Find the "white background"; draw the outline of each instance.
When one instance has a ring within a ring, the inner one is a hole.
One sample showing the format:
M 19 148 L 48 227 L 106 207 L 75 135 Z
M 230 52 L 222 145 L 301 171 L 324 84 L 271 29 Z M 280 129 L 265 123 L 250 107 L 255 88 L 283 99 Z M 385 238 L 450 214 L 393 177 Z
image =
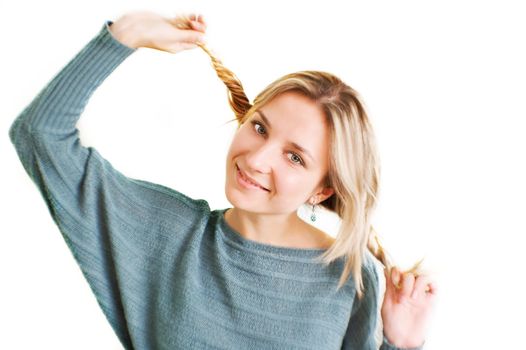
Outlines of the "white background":
M 250 100 L 272 80 L 288 72 L 307 69 L 326 70 L 339 76 L 363 96 L 378 138 L 382 169 L 380 200 L 375 216 L 375 226 L 392 256 L 405 269 L 423 256 L 439 287 L 439 297 L 427 338 L 426 350 L 451 349 L 510 349 L 522 346 L 525 306 L 524 258 L 525 164 L 525 13 L 518 1 L 326 1 L 314 3 L 270 0 L 262 1 L 21 1 L 0 4 L 0 97 L 1 214 L 0 227 L 0 349 L 123 349 L 105 318 L 34 185 L 25 172 L 8 138 L 8 129 L 14 119 L 59 70 L 98 33 L 106 19 L 114 20 L 130 10 L 147 9 L 168 15 L 196 11 L 203 14 L 208 23 L 208 46 L 242 81 Z M 173 54 L 141 48 L 126 60 L 93 95 L 78 125 L 83 143 L 97 148 L 114 166 L 128 176 L 163 184 L 195 198 L 208 199 L 212 209 L 230 207 L 224 195 L 225 154 L 235 127 L 227 101 L 226 89 L 211 67 L 208 56 L 199 49 Z M 335 227 L 329 216 L 320 219 L 321 227 Z

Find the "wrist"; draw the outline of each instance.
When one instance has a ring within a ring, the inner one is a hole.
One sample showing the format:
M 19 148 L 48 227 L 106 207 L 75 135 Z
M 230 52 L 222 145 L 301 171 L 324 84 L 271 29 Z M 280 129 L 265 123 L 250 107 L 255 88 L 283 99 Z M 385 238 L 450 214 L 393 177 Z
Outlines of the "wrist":
M 124 16 L 113 22 L 109 27 L 110 31 L 114 38 L 124 45 L 129 47 L 135 49 L 139 48 L 142 44 L 139 33 L 140 33 L 137 29 L 136 21 L 128 16 Z
M 396 338 L 388 337 L 384 332 L 383 336 L 385 340 L 388 344 L 401 349 L 421 349 L 426 341 L 423 339 Z

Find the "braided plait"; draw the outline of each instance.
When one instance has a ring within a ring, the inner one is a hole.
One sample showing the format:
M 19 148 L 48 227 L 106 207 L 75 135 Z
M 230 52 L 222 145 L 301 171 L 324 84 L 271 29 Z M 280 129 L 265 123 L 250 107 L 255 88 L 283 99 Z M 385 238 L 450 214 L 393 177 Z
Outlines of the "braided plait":
M 218 76 L 223 82 L 226 85 L 229 102 L 231 108 L 235 114 L 238 123 L 241 123 L 246 113 L 252 106 L 244 91 L 242 84 L 235 74 L 230 70 L 224 66 L 222 62 L 217 58 L 205 44 L 198 42 L 196 44 L 210 57 L 212 65 Z M 190 17 L 183 15 L 177 17 L 174 21 L 179 29 L 188 29 L 193 30 Z

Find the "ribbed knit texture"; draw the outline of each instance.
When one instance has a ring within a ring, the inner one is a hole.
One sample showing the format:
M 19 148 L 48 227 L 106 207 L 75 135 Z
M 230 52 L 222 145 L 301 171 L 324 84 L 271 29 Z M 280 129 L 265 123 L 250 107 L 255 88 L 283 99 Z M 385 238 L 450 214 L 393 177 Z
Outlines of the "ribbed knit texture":
M 41 193 L 51 214 L 110 324 L 126 349 L 377 349 L 373 332 L 378 321 L 379 279 L 372 255 L 368 254 L 363 267 L 365 298 L 358 302 L 352 277 L 341 291 L 335 291 L 343 266 L 342 259 L 327 267 L 312 261 L 323 249 L 297 249 L 268 245 L 246 239 L 226 223 L 223 214 L 227 209 L 211 210 L 207 201 L 193 199 L 173 189 L 157 184 L 127 177 L 117 170 L 93 148 L 81 145 L 76 124 L 93 92 L 127 57 L 137 50 L 126 46 L 115 39 L 109 30 L 110 21 L 105 21 L 101 30 L 46 86 L 12 123 L 9 134 L 24 168 Z M 397 350 L 384 339 L 381 350 Z

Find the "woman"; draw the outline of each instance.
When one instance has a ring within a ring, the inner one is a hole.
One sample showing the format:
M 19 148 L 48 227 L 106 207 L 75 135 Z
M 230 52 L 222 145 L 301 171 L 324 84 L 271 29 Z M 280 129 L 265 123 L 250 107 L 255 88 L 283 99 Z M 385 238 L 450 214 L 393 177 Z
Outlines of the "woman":
M 372 129 L 356 92 L 332 75 L 324 72 L 308 71 L 289 74 L 270 84 L 250 105 L 239 82 L 203 44 L 206 25 L 202 17 L 192 20 L 186 17 L 166 18 L 150 12 L 135 12 L 124 15 L 115 22 L 106 21 L 100 32 L 64 67 L 22 112 L 11 126 L 9 134 L 24 167 L 39 189 L 51 213 L 111 325 L 126 349 L 195 349 L 216 347 L 230 349 L 308 348 L 315 349 L 376 349 L 375 330 L 378 320 L 379 278 L 373 257 L 383 262 L 387 285 L 381 312 L 383 327 L 381 349 L 419 349 L 423 348 L 425 327 L 437 289 L 427 276 L 416 273 L 417 267 L 403 274 L 392 266 L 373 232 L 369 219 L 375 200 L 379 176 Z M 229 88 L 229 100 L 239 124 L 227 156 L 225 193 L 233 208 L 211 210 L 206 200 L 196 200 L 166 186 L 127 177 L 117 170 L 93 148 L 82 146 L 75 125 L 91 95 L 115 68 L 141 46 L 174 53 L 199 47 L 209 54 L 219 76 Z M 335 239 L 300 219 L 295 213 L 302 204 L 312 205 L 311 220 L 315 221 L 315 206 L 320 205 L 339 214 L 343 226 Z

